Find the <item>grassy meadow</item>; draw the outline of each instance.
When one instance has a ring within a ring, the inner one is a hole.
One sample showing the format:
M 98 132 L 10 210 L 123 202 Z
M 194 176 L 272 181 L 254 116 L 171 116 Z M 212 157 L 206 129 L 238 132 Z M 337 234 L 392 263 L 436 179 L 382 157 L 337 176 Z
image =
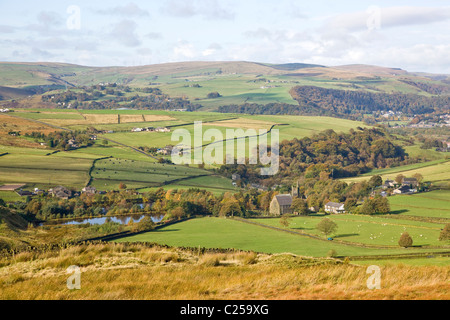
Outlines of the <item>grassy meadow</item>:
M 381 222 L 372 225 L 368 222 L 354 221 L 349 223 L 341 221 L 337 224 L 344 230 L 340 233 L 339 229 L 335 236 L 342 235 L 342 240 L 347 237 L 353 241 L 365 244 L 383 244 L 383 247 L 366 247 L 325 240 L 324 235 L 318 235 L 318 239 L 299 234 L 295 234 L 267 228 L 260 225 L 250 224 L 231 219 L 215 218 L 194 219 L 168 226 L 158 230 L 114 240 L 118 242 L 148 242 L 174 246 L 204 247 L 209 248 L 232 248 L 267 253 L 283 253 L 288 252 L 300 255 L 318 257 L 326 257 L 332 249 L 339 256 L 383 255 L 392 254 L 419 253 L 425 249 L 417 248 L 400 248 L 397 243 L 391 243 L 390 240 L 394 235 L 397 242 L 406 225 L 408 230 L 413 230 L 415 236 L 417 232 L 428 237 L 422 244 L 436 244 L 439 230 L 434 224 L 431 229 L 422 228 L 418 225 L 399 223 L 395 225 L 395 220 L 389 221 L 390 225 L 385 229 Z M 319 223 L 320 219 L 309 218 L 308 224 L 304 224 L 302 219 L 294 218 L 295 223 L 311 230 Z M 362 234 L 367 231 L 377 234 L 381 230 L 388 235 L 377 241 L 370 241 L 370 233 Z M 279 219 L 257 219 L 258 223 L 269 225 L 273 224 L 280 229 Z M 361 223 L 360 234 L 355 234 L 356 226 Z M 392 248 L 385 248 L 385 244 L 392 245 Z M 431 252 L 437 249 L 426 249 Z M 316 234 L 315 229 L 311 233 Z
M 439 159 L 437 160 L 390 168 L 373 170 L 369 173 L 357 177 L 341 179 L 349 183 L 367 180 L 374 175 L 380 175 L 383 180 L 389 179 L 394 180 L 397 175 L 401 174 L 407 177 L 411 177 L 417 173 L 422 174 L 424 182 L 431 182 L 433 185 L 445 187 L 449 186 L 450 180 L 450 161 L 447 159 Z
M 184 166 L 155 163 L 144 161 L 139 161 L 123 159 L 111 158 L 110 159 L 100 160 L 96 162 L 92 172 L 92 181 L 91 185 L 100 190 L 117 190 L 121 182 L 125 183 L 128 188 L 136 188 L 159 187 L 176 181 L 183 180 L 189 181 L 192 178 L 200 176 L 211 175 L 210 171 Z
M 10 153 L 4 156 L 0 157 L 0 171 L 1 169 L 0 183 L 4 184 L 25 183 L 29 188 L 33 187 L 46 188 L 58 185 L 63 185 L 69 187 L 80 189 L 86 185 L 89 180 L 89 176 L 88 172 L 93 163 L 93 159 L 39 155 L 27 155 Z

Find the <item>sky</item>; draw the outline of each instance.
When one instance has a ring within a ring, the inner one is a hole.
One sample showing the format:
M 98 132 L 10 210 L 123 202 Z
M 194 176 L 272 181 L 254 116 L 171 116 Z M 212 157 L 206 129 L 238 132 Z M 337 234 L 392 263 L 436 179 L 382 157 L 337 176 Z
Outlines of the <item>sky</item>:
M 0 61 L 43 62 L 61 62 L 92 66 L 131 66 L 186 61 L 249 61 L 267 63 L 310 63 L 331 66 L 351 64 L 366 64 L 400 68 L 410 71 L 450 74 L 450 4 L 449 0 L 345 1 L 317 0 L 312 1 L 284 0 L 204 0 L 96 1 L 0 0 Z

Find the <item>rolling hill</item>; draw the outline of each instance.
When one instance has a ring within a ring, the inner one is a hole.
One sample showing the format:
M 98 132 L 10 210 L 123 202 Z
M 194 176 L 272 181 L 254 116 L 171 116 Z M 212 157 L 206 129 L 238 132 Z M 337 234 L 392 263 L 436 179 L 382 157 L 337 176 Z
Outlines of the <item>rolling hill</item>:
M 299 104 L 291 95 L 291 89 L 300 86 L 313 86 L 327 89 L 368 92 L 373 93 L 388 93 L 413 94 L 426 97 L 450 96 L 450 75 L 419 73 L 413 73 L 397 68 L 366 65 L 327 66 L 301 63 L 272 64 L 243 61 L 196 61 L 194 62 L 179 62 L 127 67 L 120 66 L 100 67 L 81 66 L 63 63 L 26 63 L 0 62 L 0 91 L 0 95 L 6 100 L 26 98 L 33 92 L 38 94 L 46 91 L 96 85 L 102 83 L 115 83 L 135 87 L 156 87 L 171 97 L 186 99 L 201 105 L 205 111 L 214 111 L 222 105 L 240 105 L 246 103 L 262 104 L 275 103 L 294 105 Z M 207 97 L 210 92 L 219 92 L 220 96 L 216 98 Z M 30 99 L 26 104 L 35 104 L 36 100 Z

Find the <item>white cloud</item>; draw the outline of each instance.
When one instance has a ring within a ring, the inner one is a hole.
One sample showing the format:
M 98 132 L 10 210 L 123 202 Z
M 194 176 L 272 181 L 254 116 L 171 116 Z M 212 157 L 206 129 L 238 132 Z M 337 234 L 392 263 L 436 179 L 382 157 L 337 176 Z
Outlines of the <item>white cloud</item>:
M 136 22 L 126 19 L 121 21 L 114 25 L 110 34 L 111 37 L 121 44 L 127 47 L 132 47 L 139 46 L 141 43 L 136 33 L 137 26 Z
M 183 0 L 166 0 L 161 8 L 162 12 L 171 16 L 175 17 L 184 18 L 188 18 L 196 16 L 200 16 L 206 19 L 211 20 L 230 20 L 234 19 L 235 15 L 234 10 L 227 8 L 223 7 L 217 0 L 193 0 L 189 1 Z
M 364 11 L 354 12 L 337 15 L 327 19 L 323 27 L 326 30 L 350 31 L 350 32 L 367 30 L 371 24 L 377 24 L 381 28 L 388 28 L 406 26 L 430 24 L 450 20 L 450 7 L 410 7 L 412 6 L 384 7 L 370 6 Z
M 173 52 L 171 58 L 172 61 L 176 61 L 191 60 L 196 57 L 197 57 L 197 52 L 193 44 L 190 43 L 185 41 L 179 41 L 177 45 L 173 48 Z
M 100 10 L 96 10 L 97 13 L 108 15 L 116 15 L 125 17 L 129 18 L 130 17 L 146 17 L 150 16 L 150 13 L 146 10 L 141 8 L 134 3 L 131 2 L 123 6 L 118 6 L 111 8 Z

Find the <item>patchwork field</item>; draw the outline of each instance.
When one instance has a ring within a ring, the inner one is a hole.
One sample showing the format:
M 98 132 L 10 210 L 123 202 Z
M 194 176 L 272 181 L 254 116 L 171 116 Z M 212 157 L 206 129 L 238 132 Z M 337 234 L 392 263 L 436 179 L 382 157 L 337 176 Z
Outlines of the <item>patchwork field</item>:
M 115 240 L 117 242 L 150 242 L 175 246 L 203 247 L 212 248 L 234 248 L 242 250 L 249 250 L 266 253 L 279 253 L 288 252 L 301 255 L 320 257 L 327 256 L 330 250 L 335 250 L 337 255 L 350 256 L 387 254 L 420 253 L 423 249 L 410 248 L 406 249 L 398 247 L 389 249 L 381 248 L 368 248 L 346 245 L 331 241 L 314 239 L 309 237 L 271 229 L 230 219 L 209 217 L 194 219 L 168 226 L 154 231 Z M 430 249 L 426 251 L 432 251 L 437 249 Z M 317 219 L 317 223 L 321 220 Z
M 26 184 L 28 188 L 35 187 L 46 188 L 57 185 L 63 185 L 68 187 L 72 187 L 80 189 L 85 186 L 89 179 L 88 173 L 93 161 L 92 159 L 63 157 L 57 157 L 41 155 L 28 155 L 25 157 L 21 154 L 9 154 L 4 156 L 0 157 L 0 168 L 1 172 L 0 179 L 0 183 L 5 184 L 10 184 L 21 183 Z
M 425 182 L 431 182 L 435 185 L 448 186 L 450 182 L 450 161 L 447 159 L 441 159 L 432 161 L 397 167 L 386 169 L 374 170 L 367 174 L 352 178 L 341 179 L 349 183 L 366 180 L 369 180 L 372 175 L 380 175 L 383 180 L 389 179 L 394 180 L 397 175 L 401 174 L 407 177 L 412 177 L 414 174 L 419 173 L 423 176 Z
M 450 219 L 450 190 L 438 190 L 435 191 L 410 195 L 399 195 L 390 197 L 389 200 L 391 207 L 391 212 L 400 215 L 400 216 L 405 215 L 421 217 L 429 217 Z
M 200 176 L 211 175 L 211 172 L 205 170 L 183 166 L 171 165 L 123 159 L 109 159 L 105 160 L 100 160 L 95 163 L 95 167 L 92 171 L 92 181 L 91 185 L 100 190 L 117 190 L 120 183 L 125 183 L 128 188 L 137 188 L 158 187 L 178 181 L 186 180 L 191 178 Z
M 438 240 L 440 232 L 443 226 L 442 224 L 393 219 L 381 216 L 369 216 L 344 214 L 342 215 L 332 215 L 327 217 L 338 225 L 337 231 L 331 235 L 334 239 L 363 244 L 389 246 L 398 247 L 398 241 L 402 232 L 408 232 L 413 239 L 414 245 L 423 246 L 442 245 L 443 243 Z M 288 229 L 303 232 L 317 236 L 324 237 L 316 228 L 317 225 L 324 217 L 295 217 L 291 219 Z M 260 223 L 276 227 L 282 228 L 279 217 L 272 219 L 255 219 L 254 221 Z M 450 211 L 446 216 L 450 218 Z

